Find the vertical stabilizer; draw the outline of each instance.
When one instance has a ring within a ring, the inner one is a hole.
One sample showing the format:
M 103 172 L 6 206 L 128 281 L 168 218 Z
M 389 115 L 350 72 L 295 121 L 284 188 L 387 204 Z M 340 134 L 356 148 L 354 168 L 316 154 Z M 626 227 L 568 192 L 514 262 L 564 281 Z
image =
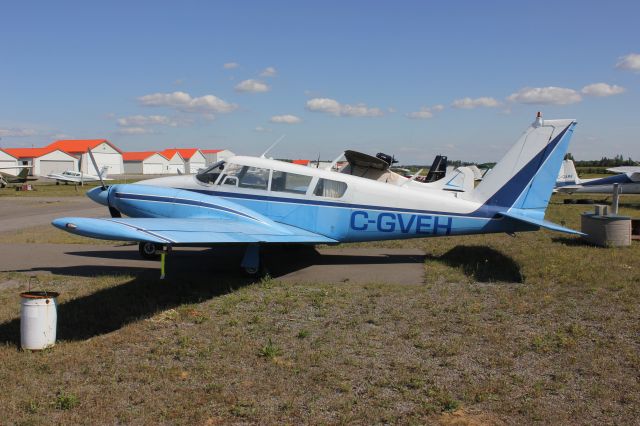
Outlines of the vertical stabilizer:
M 483 203 L 485 207 L 494 207 L 500 209 L 520 209 L 533 216 L 543 217 L 550 198 L 564 157 L 567 151 L 576 121 L 571 119 L 559 120 L 543 120 L 539 114 L 536 119 L 507 153 L 496 165 L 471 194 L 473 200 Z
M 557 186 L 572 185 L 580 184 L 583 182 L 579 178 L 574 164 L 572 160 L 564 160 L 557 180 Z

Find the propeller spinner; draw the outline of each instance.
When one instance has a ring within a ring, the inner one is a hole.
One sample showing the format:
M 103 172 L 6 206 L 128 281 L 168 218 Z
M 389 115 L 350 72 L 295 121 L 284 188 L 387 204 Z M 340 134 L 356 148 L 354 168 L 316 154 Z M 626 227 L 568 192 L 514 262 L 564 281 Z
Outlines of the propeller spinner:
M 99 179 L 102 185 L 87 192 L 87 194 L 91 199 L 100 204 L 106 205 L 108 207 L 111 217 L 116 218 L 122 217 L 121 213 L 114 207 L 110 205 L 109 196 L 109 187 L 105 185 L 103 180 L 101 171 L 98 168 L 97 163 L 90 149 L 89 148 L 87 152 L 97 173 Z

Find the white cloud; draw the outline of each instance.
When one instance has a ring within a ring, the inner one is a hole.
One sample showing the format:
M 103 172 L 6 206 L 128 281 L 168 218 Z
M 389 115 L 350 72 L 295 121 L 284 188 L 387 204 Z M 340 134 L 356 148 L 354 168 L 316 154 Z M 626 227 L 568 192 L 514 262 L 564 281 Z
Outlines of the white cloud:
M 21 128 L 0 128 L 0 137 L 29 137 L 38 135 L 38 133 L 35 129 Z
M 284 115 L 280 115 L 271 117 L 270 122 L 274 123 L 295 124 L 300 123 L 302 120 L 298 117 L 294 115 L 288 114 Z
M 444 105 L 439 104 L 431 107 L 421 107 L 419 111 L 411 112 L 405 115 L 411 119 L 429 119 L 434 117 L 434 113 L 442 111 L 444 109 Z
M 239 92 L 243 92 L 258 93 L 270 91 L 270 87 L 266 84 L 257 80 L 252 79 L 248 79 L 241 82 L 235 86 L 235 90 Z
M 273 77 L 277 75 L 277 70 L 273 67 L 266 67 L 260 74 L 260 76 L 265 77 Z
M 490 108 L 499 106 L 499 102 L 495 99 L 491 97 L 481 97 L 474 99 L 467 97 L 466 98 L 454 100 L 452 104 L 453 108 L 464 109 L 473 109 L 479 107 L 488 107 Z
M 171 93 L 157 93 L 143 96 L 138 98 L 138 102 L 144 106 L 169 107 L 185 112 L 204 113 L 227 113 L 237 109 L 237 105 L 225 101 L 213 95 L 207 95 L 199 97 L 192 97 L 188 93 L 178 91 Z
M 127 127 L 118 130 L 118 133 L 128 135 L 137 135 L 150 134 L 154 133 L 153 130 L 147 128 L 141 127 Z
M 531 88 L 527 87 L 523 88 L 517 92 L 510 95 L 507 99 L 512 102 L 527 104 L 554 105 L 565 105 L 580 102 L 582 99 L 579 93 L 573 89 L 548 86 L 550 87 L 538 88 Z
M 624 70 L 628 70 L 638 72 L 640 72 L 640 54 L 636 53 L 630 53 L 630 54 L 620 57 L 618 62 L 616 64 L 615 68 Z
M 272 130 L 272 129 L 261 126 L 257 126 L 254 130 L 254 131 L 259 132 L 271 132 Z
M 239 64 L 235 62 L 227 62 L 229 63 L 225 63 L 223 66 L 224 69 L 234 69 L 240 66 L 239 65 Z
M 590 96 L 603 97 L 615 95 L 625 92 L 625 88 L 615 85 L 610 85 L 606 83 L 595 83 L 586 86 L 582 88 L 581 93 Z
M 354 105 L 342 104 L 333 99 L 327 98 L 315 98 L 306 102 L 306 107 L 309 111 L 325 113 L 338 116 L 369 117 L 376 117 L 384 115 L 384 112 L 379 108 L 371 108 L 362 103 Z
M 141 115 L 134 115 L 132 116 L 124 117 L 117 119 L 118 125 L 122 127 L 139 127 L 151 125 L 164 125 L 172 127 L 176 127 L 178 126 L 192 123 L 192 120 L 181 119 L 160 115 L 151 115 L 147 116 Z

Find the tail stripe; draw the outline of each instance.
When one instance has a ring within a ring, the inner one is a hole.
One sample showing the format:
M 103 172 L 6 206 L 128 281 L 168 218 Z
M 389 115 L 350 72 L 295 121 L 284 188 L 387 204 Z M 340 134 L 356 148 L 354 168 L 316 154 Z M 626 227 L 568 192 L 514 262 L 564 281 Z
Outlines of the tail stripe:
M 492 206 L 503 207 L 509 207 L 513 206 L 523 193 L 529 188 L 532 181 L 544 163 L 557 147 L 569 130 L 573 127 L 575 123 L 571 123 L 536 155 L 497 191 L 486 201 L 481 210 Z

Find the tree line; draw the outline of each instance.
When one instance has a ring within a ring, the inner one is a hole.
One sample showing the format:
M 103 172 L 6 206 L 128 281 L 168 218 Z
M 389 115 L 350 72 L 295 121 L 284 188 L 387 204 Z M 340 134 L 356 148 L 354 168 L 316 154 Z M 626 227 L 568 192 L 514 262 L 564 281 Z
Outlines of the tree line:
M 573 160 L 575 167 L 607 167 L 630 166 L 635 166 L 639 164 L 630 157 L 626 159 L 621 155 L 617 155 L 613 158 L 603 157 L 599 160 L 576 160 L 570 152 L 565 155 L 565 160 Z

